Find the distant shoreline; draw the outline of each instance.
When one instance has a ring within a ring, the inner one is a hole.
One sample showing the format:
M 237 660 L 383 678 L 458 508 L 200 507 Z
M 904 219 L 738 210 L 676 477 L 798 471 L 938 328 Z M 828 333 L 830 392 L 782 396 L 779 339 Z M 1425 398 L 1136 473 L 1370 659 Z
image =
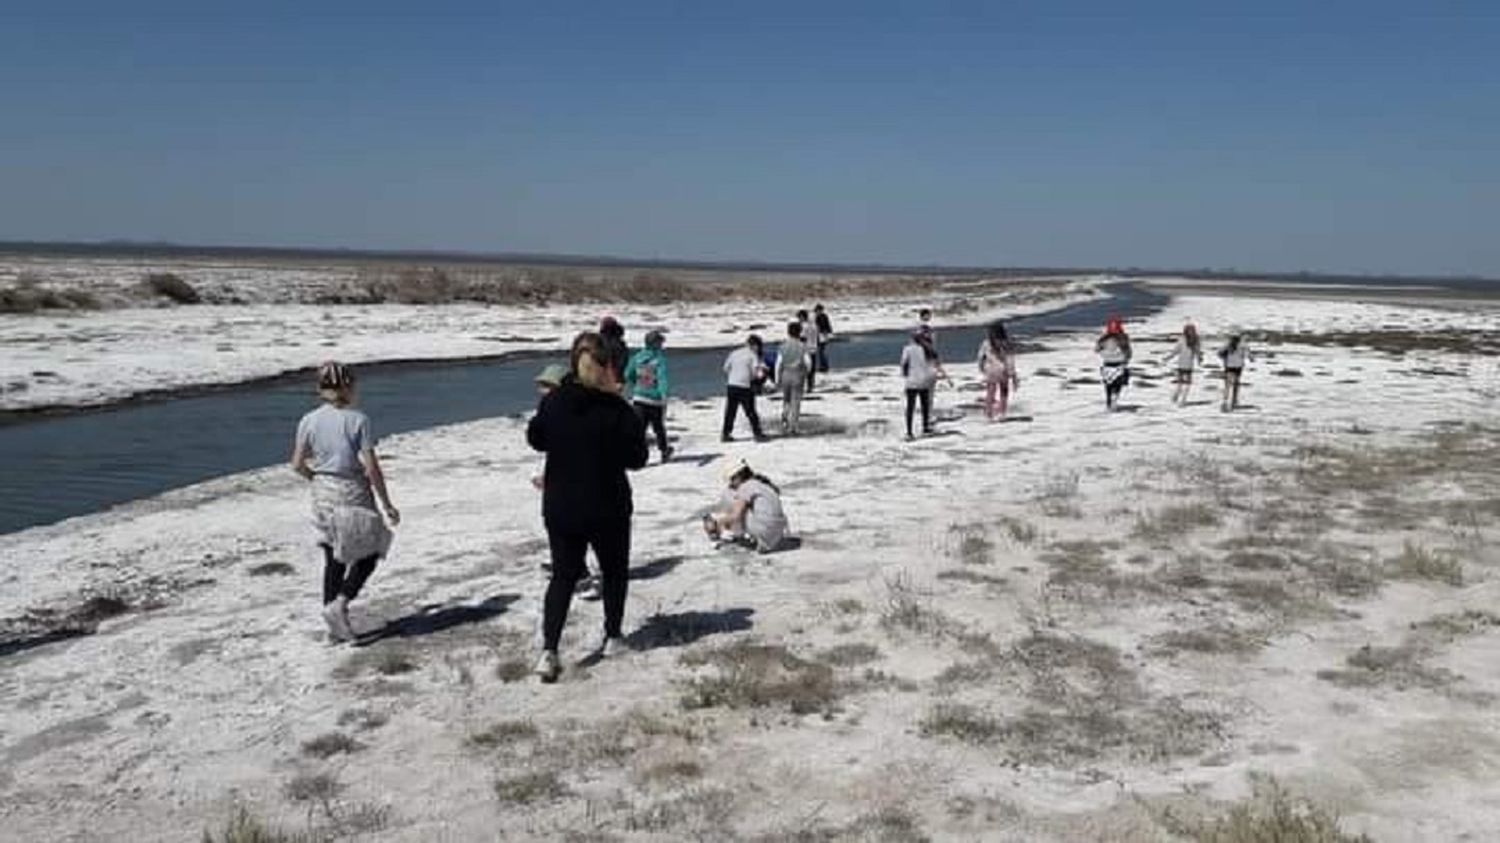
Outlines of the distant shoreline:
M 1238 271 L 1234 270 L 1133 267 L 1041 267 L 871 263 L 823 261 L 700 260 L 599 255 L 394 249 L 390 250 L 320 247 L 238 246 L 122 241 L 90 242 L 42 241 L 0 241 L 0 256 L 257 260 L 277 262 L 368 264 L 528 265 L 553 267 L 663 269 L 742 272 L 947 276 L 976 274 L 994 277 L 1110 276 L 1124 281 L 1166 277 L 1205 282 L 1241 282 L 1310 285 L 1422 286 L 1500 294 L 1500 279 L 1471 276 Z

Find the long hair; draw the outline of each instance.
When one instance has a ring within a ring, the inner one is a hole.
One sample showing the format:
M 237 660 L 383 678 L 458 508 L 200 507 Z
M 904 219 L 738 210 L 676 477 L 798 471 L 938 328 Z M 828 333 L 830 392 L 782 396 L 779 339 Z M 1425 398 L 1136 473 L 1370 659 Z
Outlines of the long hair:
M 613 362 L 609 341 L 599 333 L 586 331 L 577 335 L 572 343 L 569 360 L 570 378 L 591 387 L 599 386 L 590 378 L 582 377 L 585 356 L 590 358 L 592 365 L 604 371 L 606 377 L 614 377 L 619 374 L 611 371 Z
M 333 360 L 327 360 L 319 366 L 317 377 L 317 392 L 324 401 L 341 406 L 348 403 L 348 397 L 356 382 L 356 378 L 353 369 L 347 365 Z
M 988 343 L 993 352 L 997 354 L 1009 353 L 1013 351 L 1013 346 L 1003 322 L 997 320 L 989 326 L 988 337 Z
M 1200 347 L 1200 338 L 1195 325 L 1189 323 L 1184 326 L 1183 333 L 1183 337 L 1188 347 L 1195 353 L 1199 351 Z
M 742 483 L 751 479 L 757 480 L 763 483 L 779 495 L 780 491 L 779 487 L 765 475 L 756 472 L 747 465 L 731 476 L 731 480 Z

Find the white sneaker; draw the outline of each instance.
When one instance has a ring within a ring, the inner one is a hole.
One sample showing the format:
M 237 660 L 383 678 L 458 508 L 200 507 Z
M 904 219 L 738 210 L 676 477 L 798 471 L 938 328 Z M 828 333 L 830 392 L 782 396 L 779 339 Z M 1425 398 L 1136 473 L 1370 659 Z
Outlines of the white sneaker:
M 579 595 L 581 599 L 593 601 L 602 599 L 602 591 L 600 581 L 598 577 L 591 577 L 585 582 L 580 584 L 579 591 Z
M 629 645 L 623 637 L 617 636 L 611 636 L 605 638 L 599 650 L 600 655 L 606 658 L 610 658 L 622 655 L 629 651 Z
M 322 613 L 329 630 L 330 638 L 335 642 L 345 642 L 353 640 L 355 636 L 348 622 L 346 605 L 340 600 L 336 600 L 325 605 Z
M 534 673 L 545 683 L 552 683 L 557 680 L 561 672 L 561 665 L 557 653 L 544 650 L 534 669 Z

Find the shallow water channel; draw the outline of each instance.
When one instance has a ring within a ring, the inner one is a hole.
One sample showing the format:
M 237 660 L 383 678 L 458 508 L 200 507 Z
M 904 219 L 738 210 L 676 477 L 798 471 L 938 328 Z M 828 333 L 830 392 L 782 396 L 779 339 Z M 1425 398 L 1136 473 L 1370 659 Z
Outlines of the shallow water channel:
M 66 519 L 208 479 L 277 463 L 287 459 L 297 418 L 317 403 L 306 377 L 60 415 L 42 415 L 0 425 L 0 534 Z M 533 378 L 541 363 L 560 356 L 527 354 L 478 361 L 360 365 L 360 403 L 370 414 L 379 436 L 489 417 L 524 413 L 535 405 Z M 1130 317 L 1149 315 L 1164 305 L 1168 298 L 1132 284 L 1110 287 L 1110 296 L 1043 314 L 1006 320 L 1014 337 L 1031 339 L 1046 332 L 1098 328 L 1110 313 Z M 726 348 L 672 350 L 669 343 L 673 397 L 688 400 L 718 395 L 724 390 L 721 366 Z M 833 369 L 895 365 L 908 336 L 903 330 L 842 335 L 829 352 Z M 937 339 L 946 360 L 971 361 L 985 328 L 942 328 Z M 762 331 L 767 340 L 780 339 L 780 326 Z

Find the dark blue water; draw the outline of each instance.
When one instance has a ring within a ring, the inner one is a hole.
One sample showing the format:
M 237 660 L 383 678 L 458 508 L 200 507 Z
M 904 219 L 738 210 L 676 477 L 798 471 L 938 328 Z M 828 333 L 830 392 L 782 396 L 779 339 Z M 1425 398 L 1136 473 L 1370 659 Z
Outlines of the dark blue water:
M 209 479 L 287 460 L 296 419 L 317 404 L 308 380 L 264 384 L 61 416 L 42 416 L 0 426 L 0 534 L 57 521 Z M 527 411 L 535 404 L 534 374 L 549 358 L 529 356 L 461 363 L 361 365 L 360 404 L 370 413 L 378 436 Z M 1149 315 L 1168 299 L 1133 285 L 1113 287 L 1111 297 L 1006 322 L 1015 336 L 1025 338 L 1056 330 L 1097 329 L 1110 313 L 1130 317 Z M 721 394 L 724 349 L 669 350 L 674 398 L 693 399 Z M 896 364 L 908 336 L 903 330 L 847 335 L 830 349 L 834 369 Z M 983 327 L 943 328 L 939 344 L 949 358 L 967 359 L 982 337 Z

